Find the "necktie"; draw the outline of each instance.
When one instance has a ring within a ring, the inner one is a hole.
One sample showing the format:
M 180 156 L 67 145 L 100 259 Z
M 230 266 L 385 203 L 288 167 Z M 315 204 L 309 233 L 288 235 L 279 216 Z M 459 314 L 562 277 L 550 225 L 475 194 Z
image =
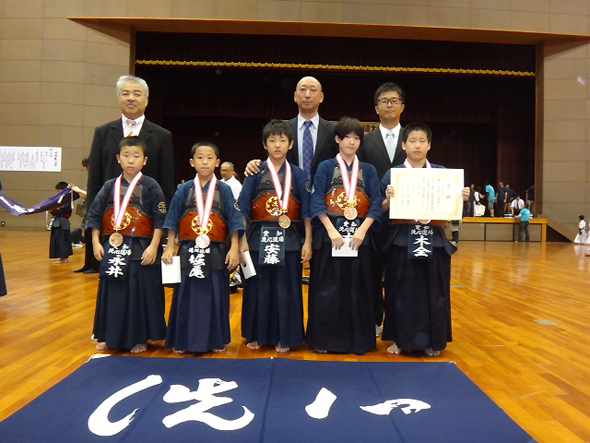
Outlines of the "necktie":
M 388 154 L 391 162 L 393 162 L 394 157 L 396 148 L 395 143 L 395 136 L 392 130 L 389 130 L 386 136 L 387 142 L 386 146 Z
M 136 123 L 134 120 L 128 119 L 127 120 L 127 137 L 133 136 L 134 127 Z
M 313 142 L 311 134 L 310 127 L 313 123 L 310 121 L 305 121 L 304 124 L 305 128 L 303 134 L 303 170 L 307 173 L 309 181 L 311 179 L 311 166 L 313 158 Z

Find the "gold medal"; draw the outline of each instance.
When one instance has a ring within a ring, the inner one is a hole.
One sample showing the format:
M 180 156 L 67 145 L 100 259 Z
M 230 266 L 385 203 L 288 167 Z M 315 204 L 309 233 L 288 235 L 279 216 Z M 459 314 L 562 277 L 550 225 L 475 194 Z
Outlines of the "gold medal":
M 114 247 L 116 248 L 120 247 L 123 243 L 123 237 L 119 232 L 115 232 L 109 236 L 109 244 Z
M 421 220 L 418 221 L 422 224 L 426 224 L 425 225 L 430 223 L 432 221 L 429 219 L 427 220 L 425 219 Z
M 347 220 L 354 220 L 356 219 L 358 215 L 358 212 L 355 207 L 349 206 L 344 209 L 344 215 Z
M 206 249 L 210 244 L 210 238 L 205 234 L 201 234 L 197 236 L 196 241 L 196 247 L 202 249 Z
M 289 228 L 291 224 L 291 220 L 290 219 L 286 214 L 281 214 L 278 219 L 278 223 L 281 228 L 285 229 Z

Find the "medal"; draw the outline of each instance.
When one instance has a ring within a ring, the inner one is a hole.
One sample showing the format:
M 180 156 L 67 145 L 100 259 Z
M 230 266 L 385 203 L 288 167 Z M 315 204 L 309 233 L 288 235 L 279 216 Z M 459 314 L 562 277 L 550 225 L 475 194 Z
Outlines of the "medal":
M 210 244 L 210 238 L 205 234 L 201 234 L 197 236 L 195 243 L 197 248 L 204 249 L 208 248 Z
M 347 207 L 346 207 L 344 211 L 344 215 L 347 220 L 354 220 L 356 219 L 358 215 L 358 212 L 355 207 L 349 206 Z
M 425 225 L 431 222 L 431 220 L 430 219 L 426 220 L 422 219 L 424 220 L 418 220 L 419 222 L 420 223 L 424 225 Z
M 122 245 L 123 241 L 123 235 L 118 232 L 121 228 L 130 200 L 139 181 L 142 176 L 142 172 L 139 172 L 130 183 L 125 194 L 121 202 L 121 196 L 122 180 L 123 174 L 121 174 L 115 182 L 113 200 L 114 200 L 113 219 L 113 227 L 115 231 L 109 238 L 109 244 L 116 248 Z
M 278 173 L 269 159 L 266 162 L 271 175 L 277 196 L 278 203 L 281 215 L 279 215 L 278 220 L 279 226 L 285 229 L 289 228 L 291 224 L 291 221 L 287 214 L 292 181 L 291 168 L 289 163 L 285 160 L 285 178 L 284 189 L 281 185 Z
M 210 238 L 206 235 L 209 230 L 209 226 L 210 216 L 213 204 L 214 195 L 215 195 L 217 180 L 214 174 L 209 183 L 209 187 L 206 202 L 203 202 L 203 193 L 200 182 L 198 178 L 198 174 L 195 175 L 194 181 L 195 201 L 198 213 L 199 221 L 199 226 L 196 232 L 197 236 L 195 243 L 198 248 L 205 249 L 210 245 Z
M 347 206 L 344 210 L 344 217 L 349 221 L 357 218 L 358 212 L 355 207 L 356 205 L 356 188 L 358 179 L 358 175 L 360 167 L 358 159 L 356 155 L 352 164 L 352 173 L 349 180 L 348 168 L 339 153 L 336 158 L 340 168 L 343 184 L 345 189 L 347 202 L 346 203 Z
M 281 214 L 278 219 L 278 223 L 281 228 L 285 229 L 289 228 L 291 224 L 291 220 L 290 219 L 286 214 Z
M 109 244 L 114 247 L 116 248 L 120 247 L 123 243 L 123 237 L 119 232 L 115 232 L 109 236 Z

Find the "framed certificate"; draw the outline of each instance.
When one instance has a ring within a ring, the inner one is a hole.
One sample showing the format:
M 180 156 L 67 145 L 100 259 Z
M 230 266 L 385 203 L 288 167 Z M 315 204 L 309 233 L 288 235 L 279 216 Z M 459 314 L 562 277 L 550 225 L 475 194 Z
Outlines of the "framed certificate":
M 462 220 L 463 206 L 462 190 L 464 186 L 464 170 L 460 169 L 428 168 L 391 168 L 391 184 L 395 191 L 395 196 L 390 199 L 389 219 L 446 220 Z

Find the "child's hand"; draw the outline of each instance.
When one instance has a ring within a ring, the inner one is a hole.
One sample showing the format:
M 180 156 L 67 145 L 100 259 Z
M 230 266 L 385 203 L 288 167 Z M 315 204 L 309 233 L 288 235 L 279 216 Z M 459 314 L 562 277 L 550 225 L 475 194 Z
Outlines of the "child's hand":
M 332 242 L 332 247 L 337 250 L 338 250 L 343 246 L 345 242 L 341 234 L 335 229 L 330 229 L 332 230 L 328 230 L 328 234 Z
M 311 242 L 305 242 L 302 248 L 301 255 L 301 263 L 305 263 L 310 261 L 312 257 L 312 247 Z
M 93 242 L 93 249 L 95 258 L 99 261 L 102 261 L 102 259 L 104 255 L 104 249 L 102 245 L 101 245 L 99 241 L 95 241 L 97 242 Z
M 388 199 L 395 196 L 395 192 L 393 187 L 392 185 L 388 185 L 386 189 L 386 193 L 385 194 L 387 199 Z
M 366 235 L 366 231 L 359 228 L 351 238 L 350 241 L 350 246 L 352 250 L 358 250 L 358 249 L 362 244 Z
M 227 264 L 227 269 L 231 272 L 232 272 L 236 269 L 240 262 L 240 257 L 237 249 L 236 249 L 231 248 L 226 257 L 225 263 Z
M 240 241 L 239 254 L 239 260 L 241 264 L 245 266 L 246 265 L 246 261 L 244 256 L 244 252 L 249 251 L 249 245 L 247 241 L 245 234 Z
M 162 261 L 166 264 L 168 265 L 172 264 L 174 255 L 174 247 L 167 246 L 163 253 L 162 257 Z
M 149 244 L 151 245 L 143 252 L 142 257 L 141 265 L 146 266 L 153 265 L 157 257 L 157 245 L 153 245 Z

